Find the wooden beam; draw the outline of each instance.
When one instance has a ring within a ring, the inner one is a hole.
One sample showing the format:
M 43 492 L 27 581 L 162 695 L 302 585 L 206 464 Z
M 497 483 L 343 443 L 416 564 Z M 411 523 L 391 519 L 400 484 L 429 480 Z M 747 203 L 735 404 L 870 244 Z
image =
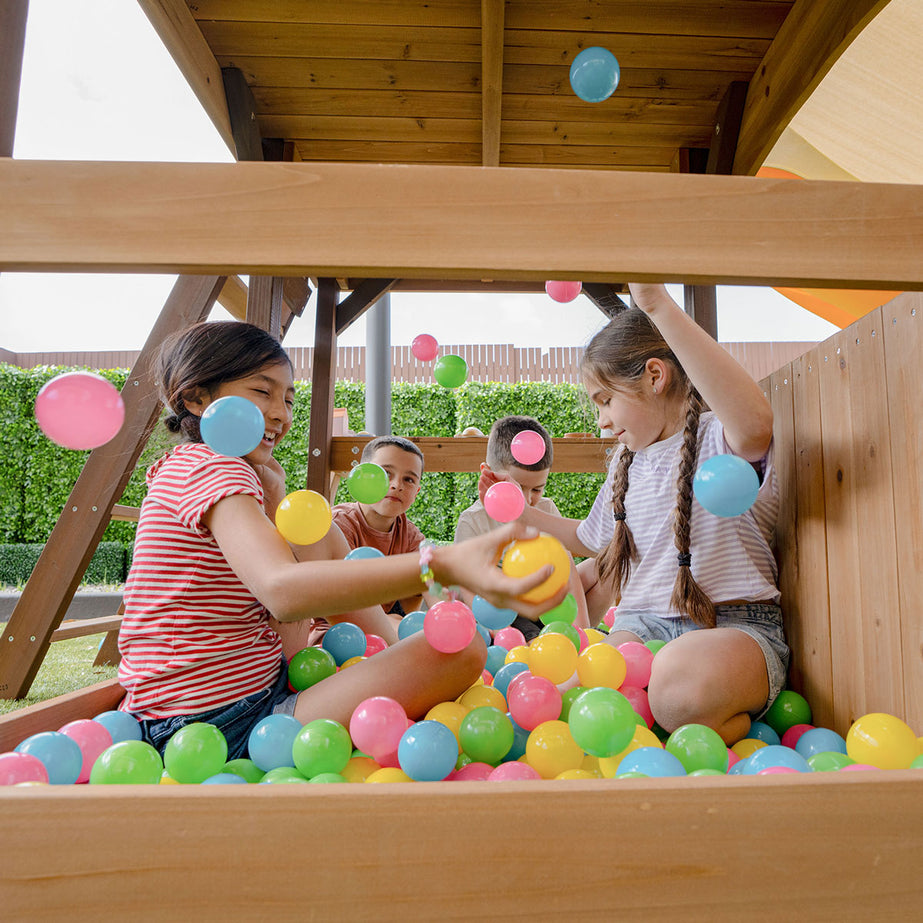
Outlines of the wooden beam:
M 242 321 L 246 319 L 248 295 L 248 287 L 238 275 L 229 275 L 217 299 L 220 305 L 236 319 Z
M 114 615 L 87 619 L 74 619 L 63 622 L 52 634 L 51 642 L 61 641 L 116 630 L 120 627 L 122 619 L 120 615 Z
M 790 121 L 840 56 L 861 31 L 890 0 L 796 0 L 751 80 L 742 121 L 733 171 L 737 174 L 755 174 Z
M 316 305 L 315 336 L 312 372 L 311 409 L 309 428 L 309 456 L 306 487 L 327 497 L 330 485 L 330 448 L 334 403 L 334 389 L 336 373 L 336 314 L 338 286 L 334 278 L 319 278 L 318 283 Z
M 606 317 L 611 318 L 621 311 L 626 309 L 630 306 L 622 297 L 624 286 L 593 282 L 583 283 L 582 291 Z
M 283 279 L 277 276 L 251 275 L 248 296 L 246 320 L 250 323 L 260 327 L 277 339 L 281 339 L 283 295 Z
M 255 101 L 242 71 L 235 67 L 225 67 L 221 71 L 237 159 L 241 161 L 260 161 L 264 160 L 259 125 L 257 119 Z
M 482 165 L 496 167 L 500 161 L 500 150 L 504 36 L 505 0 L 481 0 L 481 110 L 482 132 Z
M 923 238 L 923 186 L 742 177 L 462 167 L 287 163 L 165 164 L 0 160 L 0 199 L 4 204 L 0 270 L 230 273 L 372 278 L 392 277 L 610 281 L 628 279 L 737 284 L 923 290 L 919 243 Z
M 138 0 L 139 4 L 223 140 L 231 152 L 235 154 L 235 149 L 221 73 L 221 69 L 184 0 Z
M 0 5 L 0 157 L 12 157 L 14 145 L 28 9 L 28 0 L 10 0 Z
M 120 432 L 109 442 L 91 452 L 0 639 L 0 698 L 22 698 L 28 691 L 47 650 L 53 630 L 60 624 L 111 516 L 114 505 L 121 496 L 160 413 L 161 404 L 154 378 L 154 364 L 161 345 L 168 335 L 206 318 L 225 280 L 221 277 L 183 276 L 177 280 L 122 390 L 126 420 Z
M 336 310 L 336 335 L 340 335 L 385 294 L 393 288 L 398 280 L 392 279 L 367 279 L 358 283 L 349 296 L 339 303 Z

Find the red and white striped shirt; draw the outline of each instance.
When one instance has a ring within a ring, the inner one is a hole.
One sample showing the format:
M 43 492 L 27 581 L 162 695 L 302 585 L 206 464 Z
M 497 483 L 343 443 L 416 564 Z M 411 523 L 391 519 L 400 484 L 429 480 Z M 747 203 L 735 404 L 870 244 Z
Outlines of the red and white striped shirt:
M 280 637 L 269 627 L 267 611 L 235 574 L 201 518 L 219 500 L 235 494 L 253 495 L 262 506 L 263 488 L 254 470 L 240 458 L 219 455 L 204 444 L 182 444 L 156 463 L 147 472 L 148 493 L 142 504 L 132 563 L 124 594 L 125 612 L 119 636 L 121 659 L 118 677 L 127 694 L 120 708 L 147 719 L 201 713 L 233 702 L 271 686 L 278 676 L 282 654 Z

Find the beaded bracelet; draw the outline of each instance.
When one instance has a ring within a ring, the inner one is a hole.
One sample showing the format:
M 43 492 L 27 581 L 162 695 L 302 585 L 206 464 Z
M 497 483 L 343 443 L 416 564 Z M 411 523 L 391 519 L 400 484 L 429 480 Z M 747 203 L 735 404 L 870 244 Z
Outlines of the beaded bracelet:
M 426 593 L 441 599 L 452 600 L 457 598 L 459 588 L 454 586 L 444 587 L 436 580 L 431 565 L 434 553 L 435 543 L 426 539 L 420 546 L 419 562 L 420 566 L 420 579 Z

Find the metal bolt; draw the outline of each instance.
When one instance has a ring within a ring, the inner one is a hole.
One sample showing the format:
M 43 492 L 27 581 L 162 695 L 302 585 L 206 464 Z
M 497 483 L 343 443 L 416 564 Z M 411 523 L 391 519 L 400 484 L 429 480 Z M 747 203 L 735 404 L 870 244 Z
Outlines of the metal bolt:
M 92 511 L 94 512 L 98 511 L 98 507 L 94 505 L 93 507 L 92 505 Z
M 312 450 L 312 455 L 315 457 L 319 457 L 321 453 L 320 448 L 316 448 Z
M 78 508 L 77 506 L 73 506 L 72 509 L 73 512 L 77 512 Z

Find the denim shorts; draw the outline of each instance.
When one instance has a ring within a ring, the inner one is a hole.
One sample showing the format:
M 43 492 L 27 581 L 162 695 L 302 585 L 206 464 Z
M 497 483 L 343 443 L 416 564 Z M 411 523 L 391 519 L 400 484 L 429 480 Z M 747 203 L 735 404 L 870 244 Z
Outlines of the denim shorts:
M 287 666 L 283 660 L 278 678 L 272 686 L 234 702 L 203 713 L 150 719 L 139 719 L 144 740 L 151 744 L 162 754 L 171 736 L 186 725 L 199 722 L 212 724 L 222 730 L 228 745 L 228 760 L 247 757 L 249 734 L 259 721 L 273 713 L 282 713 L 293 715 L 297 695 L 290 692 Z
M 790 650 L 784 639 L 782 612 L 779 606 L 765 603 L 716 606 L 716 627 L 731 628 L 744 632 L 757 642 L 765 659 L 769 684 L 769 696 L 764 706 L 752 714 L 755 719 L 765 712 L 785 686 L 790 659 Z M 630 610 L 617 613 L 612 630 L 627 631 L 633 633 L 643 641 L 654 640 L 670 641 L 689 631 L 698 630 L 702 628 L 687 618 L 662 617 L 652 612 L 643 610 Z

